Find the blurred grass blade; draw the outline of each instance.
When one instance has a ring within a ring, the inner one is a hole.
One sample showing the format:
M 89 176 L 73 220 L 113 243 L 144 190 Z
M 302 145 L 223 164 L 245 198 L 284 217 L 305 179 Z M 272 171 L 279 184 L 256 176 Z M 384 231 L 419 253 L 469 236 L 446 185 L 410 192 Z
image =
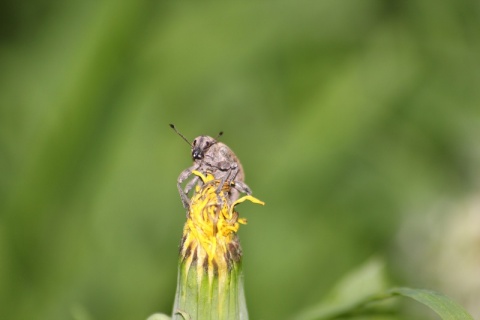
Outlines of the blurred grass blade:
M 342 315 L 348 314 L 353 310 L 358 311 L 358 307 L 366 300 L 370 300 L 372 296 L 376 296 L 380 293 L 387 291 L 387 281 L 385 273 L 385 263 L 380 259 L 376 257 L 370 259 L 341 278 L 323 300 L 317 305 L 307 309 L 293 318 L 296 320 L 322 319 L 332 319 Z
M 298 320 L 312 320 L 343 319 L 370 318 L 381 315 L 388 317 L 396 312 L 394 301 L 390 298 L 397 296 L 402 296 L 411 298 L 425 305 L 434 311 L 444 320 L 473 320 L 472 316 L 467 313 L 461 306 L 446 296 L 440 293 L 428 290 L 421 289 L 401 288 L 386 289 L 387 280 L 386 280 L 384 263 L 380 259 L 372 258 L 342 278 L 322 301 L 317 305 L 301 313 L 293 319 Z
M 401 288 L 395 288 L 389 291 L 391 296 L 395 295 L 399 295 L 411 298 L 429 307 L 439 315 L 444 320 L 473 320 L 473 317 L 468 313 L 458 304 L 446 296 L 440 293 L 428 290 L 421 289 Z
M 302 317 L 297 319 L 325 320 L 330 319 L 354 319 L 357 317 L 366 317 L 383 314 L 387 315 L 391 315 L 392 309 L 378 306 L 396 296 L 402 296 L 411 298 L 427 306 L 440 316 L 444 320 L 474 320 L 472 316 L 467 312 L 460 305 L 453 301 L 448 297 L 440 293 L 434 291 L 422 289 L 402 288 L 393 288 L 381 294 L 371 296 L 365 299 L 360 299 L 355 303 L 351 303 L 348 308 L 345 304 L 344 306 L 318 309 L 316 314 L 311 312 Z

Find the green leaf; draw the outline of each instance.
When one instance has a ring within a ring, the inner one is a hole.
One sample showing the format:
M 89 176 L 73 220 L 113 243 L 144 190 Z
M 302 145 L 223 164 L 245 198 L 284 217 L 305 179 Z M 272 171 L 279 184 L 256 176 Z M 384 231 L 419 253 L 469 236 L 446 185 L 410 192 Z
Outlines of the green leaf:
M 293 319 L 298 320 L 323 319 L 332 319 L 341 315 L 345 316 L 352 312 L 358 314 L 360 305 L 365 301 L 378 294 L 387 290 L 387 283 L 384 263 L 381 259 L 374 257 L 369 260 L 343 277 L 320 303 L 302 312 Z
M 395 313 L 392 297 L 401 296 L 411 298 L 425 305 L 434 311 L 444 320 L 473 320 L 473 317 L 458 304 L 446 296 L 440 293 L 423 289 L 401 288 L 386 289 L 386 280 L 384 264 L 380 259 L 373 258 L 343 277 L 336 285 L 322 302 L 314 306 L 294 317 L 295 320 L 312 320 L 343 319 L 364 317 L 363 319 L 371 319 L 375 316 L 383 316 L 388 317 Z
M 473 320 L 473 317 L 468 313 L 458 304 L 446 296 L 440 293 L 428 290 L 421 289 L 401 288 L 396 288 L 389 290 L 391 296 L 395 295 L 399 295 L 411 298 L 420 302 L 429 307 L 439 315 L 440 315 L 443 320 Z
M 164 314 L 163 314 L 158 313 L 154 314 L 148 317 L 147 320 L 171 320 L 171 317 L 168 316 Z
M 460 305 L 453 301 L 449 297 L 437 292 L 423 289 L 401 288 L 393 288 L 381 294 L 373 295 L 366 299 L 360 299 L 355 303 L 351 303 L 347 309 L 347 306 L 318 309 L 316 314 L 311 313 L 298 319 L 315 319 L 320 320 L 344 318 L 354 318 L 358 316 L 380 315 L 382 310 L 374 307 L 379 302 L 383 302 L 395 296 L 402 296 L 411 298 L 427 306 L 435 312 L 444 320 L 474 320 L 472 316 L 467 312 Z M 391 314 L 391 310 L 385 309 L 384 311 L 385 315 Z

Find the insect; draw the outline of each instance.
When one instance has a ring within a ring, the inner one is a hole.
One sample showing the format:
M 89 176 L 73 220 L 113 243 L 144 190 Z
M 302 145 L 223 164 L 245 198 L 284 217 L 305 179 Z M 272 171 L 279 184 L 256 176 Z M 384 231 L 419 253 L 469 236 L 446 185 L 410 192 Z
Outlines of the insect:
M 191 146 L 191 153 L 193 165 L 181 172 L 177 180 L 177 187 L 184 207 L 188 209 L 190 202 L 188 196 L 189 191 L 197 184 L 203 183 L 196 174 L 187 184 L 183 190 L 182 183 L 188 179 L 192 175 L 192 171 L 195 170 L 205 174 L 209 173 L 213 175 L 215 179 L 220 181 L 217 192 L 219 192 L 226 182 L 231 186 L 228 196 L 229 200 L 233 203 L 238 198 L 240 193 L 245 193 L 249 195 L 252 193 L 250 188 L 244 182 L 244 172 L 239 160 L 230 148 L 226 145 L 216 140 L 224 133 L 222 132 L 215 138 L 204 135 L 196 137 L 191 143 L 179 132 L 173 124 L 169 126 L 184 140 Z

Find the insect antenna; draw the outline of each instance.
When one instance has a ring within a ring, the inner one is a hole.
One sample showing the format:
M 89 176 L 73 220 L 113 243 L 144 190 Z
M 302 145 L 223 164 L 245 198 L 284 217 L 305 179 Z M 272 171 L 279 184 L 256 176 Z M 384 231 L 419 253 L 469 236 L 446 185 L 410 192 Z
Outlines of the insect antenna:
M 216 140 L 222 136 L 223 135 L 223 131 L 220 131 L 216 138 L 214 139 Z
M 191 146 L 192 145 L 185 136 L 180 133 L 176 128 L 174 124 L 169 124 L 170 127 L 184 140 Z

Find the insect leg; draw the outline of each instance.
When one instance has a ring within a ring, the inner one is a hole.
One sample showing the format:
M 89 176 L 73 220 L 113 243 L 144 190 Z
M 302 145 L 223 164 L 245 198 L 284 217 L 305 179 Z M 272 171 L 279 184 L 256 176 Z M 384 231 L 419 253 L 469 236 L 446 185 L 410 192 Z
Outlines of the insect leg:
M 224 173 L 221 178 L 220 181 L 221 182 L 217 189 L 217 193 L 219 193 L 222 189 L 223 188 L 225 183 L 227 183 L 229 188 L 228 191 L 230 201 L 233 202 L 239 197 L 239 192 L 236 190 L 231 188 L 231 187 L 235 187 L 235 181 L 229 177 L 234 177 L 238 174 L 239 170 L 238 167 L 234 167 L 227 170 L 223 171 Z
M 194 170 L 194 166 L 193 166 L 189 168 L 188 168 L 181 172 L 177 180 L 177 188 L 181 198 L 182 203 L 185 209 L 189 208 L 190 201 L 187 194 L 183 189 L 181 184 L 192 174 L 192 170 Z
M 219 194 L 222 190 L 226 181 L 227 181 L 229 174 L 230 176 L 230 171 L 220 179 L 220 182 L 217 188 L 216 193 Z
M 184 190 L 184 193 L 188 195 L 189 192 L 199 180 L 200 180 L 198 176 L 195 175 L 187 184 Z
M 252 193 L 252 192 L 248 185 L 241 181 L 233 181 L 233 187 L 237 190 L 248 195 L 251 195 Z
M 242 193 L 244 193 L 250 195 L 252 194 L 252 192 L 248 185 L 241 180 L 236 180 L 236 178 L 238 174 L 240 171 L 237 166 L 231 171 L 235 173 L 230 181 L 230 185 L 237 190 Z

